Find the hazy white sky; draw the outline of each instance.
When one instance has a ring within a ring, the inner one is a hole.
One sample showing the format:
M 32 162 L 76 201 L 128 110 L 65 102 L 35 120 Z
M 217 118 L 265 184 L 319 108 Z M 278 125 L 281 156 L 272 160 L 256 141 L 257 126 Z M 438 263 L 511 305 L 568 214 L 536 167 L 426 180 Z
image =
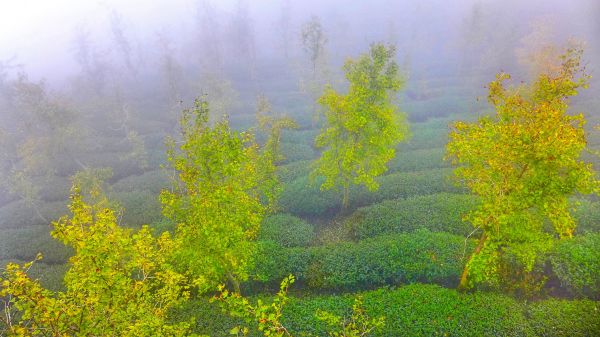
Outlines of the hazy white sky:
M 65 55 L 69 53 L 77 29 L 84 27 L 95 34 L 94 38 L 103 37 L 96 35 L 109 33 L 108 19 L 110 11 L 114 9 L 123 17 L 129 29 L 141 29 L 143 34 L 152 34 L 167 26 L 185 25 L 185 21 L 178 18 L 195 10 L 197 0 L 0 0 L 0 61 L 15 57 L 18 63 L 26 64 L 26 70 L 34 73 L 47 74 L 46 68 L 56 60 L 66 60 Z M 254 7 L 270 6 L 282 0 L 251 0 L 247 2 Z M 222 8 L 230 8 L 237 0 L 212 0 Z

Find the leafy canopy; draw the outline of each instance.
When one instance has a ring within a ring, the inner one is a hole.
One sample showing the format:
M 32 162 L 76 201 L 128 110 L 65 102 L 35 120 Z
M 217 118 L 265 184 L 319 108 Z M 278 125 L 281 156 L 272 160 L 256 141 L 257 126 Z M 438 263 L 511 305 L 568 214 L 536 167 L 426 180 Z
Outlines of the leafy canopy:
M 186 336 L 190 323 L 170 324 L 167 319 L 167 312 L 189 296 L 184 276 L 174 271 L 167 259 L 173 248 L 173 242 L 167 232 L 158 238 L 153 237 L 149 228 L 145 226 L 136 232 L 118 226 L 115 214 L 112 209 L 103 206 L 106 202 L 91 205 L 84 202 L 79 186 L 74 185 L 70 208 L 72 216 L 66 216 L 54 223 L 53 237 L 72 247 L 76 253 L 69 260 L 69 269 L 64 278 L 65 291 L 55 292 L 43 288 L 37 280 L 32 280 L 26 273 L 34 262 L 23 265 L 8 264 L 0 277 L 0 297 L 5 300 L 4 324 L 8 335 L 21 336 Z
M 344 208 L 347 204 L 347 192 L 350 184 L 364 184 L 371 191 L 378 189 L 378 184 L 374 178 L 384 173 L 387 169 L 386 165 L 395 155 L 395 146 L 407 136 L 408 130 L 404 115 L 399 113 L 397 108 L 392 102 L 393 94 L 400 90 L 405 83 L 399 74 L 398 66 L 394 60 L 395 50 L 392 46 L 388 48 L 381 44 L 373 44 L 369 54 L 362 55 L 358 60 L 348 60 L 344 67 L 346 77 L 350 84 L 347 95 L 343 95 L 328 86 L 319 101 L 326 109 L 325 114 L 326 124 L 316 139 L 317 147 L 325 149 L 318 160 L 313 175 L 326 177 L 321 188 L 327 190 L 337 186 L 344 188 Z
M 587 77 L 580 66 L 581 50 L 570 49 L 563 55 L 560 71 L 541 74 L 533 84 L 506 88 L 505 83 L 511 76 L 501 73 L 489 86 L 489 101 L 496 109 L 496 115 L 480 117 L 475 123 L 454 122 L 447 147 L 447 155 L 457 167 L 455 171 L 457 178 L 469 188 L 472 193 L 481 197 L 481 204 L 465 218 L 483 232 L 479 245 L 466 265 L 461 282 L 463 287 L 477 283 L 487 283 L 497 286 L 502 280 L 513 279 L 505 284 L 531 281 L 531 273 L 542 255 L 551 247 L 555 237 L 567 238 L 572 236 L 576 225 L 572 217 L 568 199 L 575 193 L 587 194 L 597 191 L 598 183 L 591 165 L 581 160 L 582 151 L 586 148 L 586 139 L 583 128 L 585 121 L 583 114 L 568 115 L 568 98 L 577 95 L 579 89 L 587 86 Z
M 184 110 L 180 120 L 182 141 L 168 140 L 167 158 L 177 174 L 171 190 L 163 190 L 160 196 L 164 215 L 177 223 L 175 237 L 178 247 L 174 257 L 182 269 L 190 272 L 195 280 L 195 284 L 202 291 L 213 289 L 226 277 L 238 288 L 238 281 L 247 278 L 247 271 L 251 265 L 255 245 L 253 241 L 257 234 L 261 222 L 274 195 L 276 181 L 274 177 L 272 165 L 273 155 L 267 151 L 262 151 L 251 133 L 231 130 L 225 118 L 210 126 L 208 105 L 206 101 L 197 99 L 193 109 Z

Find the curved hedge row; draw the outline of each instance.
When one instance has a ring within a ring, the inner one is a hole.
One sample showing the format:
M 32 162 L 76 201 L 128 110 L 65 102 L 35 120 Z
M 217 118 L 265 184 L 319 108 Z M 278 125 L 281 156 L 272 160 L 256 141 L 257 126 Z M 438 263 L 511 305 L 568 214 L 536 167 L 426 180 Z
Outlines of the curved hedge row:
M 376 178 L 381 187 L 376 192 L 371 192 L 361 186 L 352 186 L 350 193 L 349 201 L 350 207 L 358 207 L 368 205 L 385 200 L 404 198 L 420 195 L 426 195 L 444 192 L 453 193 L 459 193 L 463 191 L 449 180 L 453 170 L 449 168 L 436 169 L 412 172 L 399 172 Z M 304 176 L 284 185 L 284 188 L 279 200 L 279 204 L 286 212 L 298 215 L 319 215 L 331 210 L 338 209 L 341 205 L 341 194 L 337 191 L 320 191 L 320 179 L 311 184 L 308 177 Z
M 347 220 L 345 224 L 354 239 L 359 240 L 384 234 L 407 232 L 411 232 L 419 228 L 426 228 L 435 232 L 445 232 L 466 237 L 473 229 L 469 223 L 462 221 L 462 216 L 477 206 L 477 198 L 470 195 L 460 194 L 439 193 L 430 195 L 419 196 L 403 199 L 385 201 L 371 206 L 360 208 L 351 216 Z
M 284 157 L 283 163 L 290 163 L 303 160 L 312 160 L 315 156 L 315 151 L 310 145 L 299 143 L 282 142 L 280 146 L 280 150 Z
M 362 293 L 366 313 L 372 317 L 386 316 L 385 326 L 373 336 L 466 336 L 512 336 L 579 337 L 600 335 L 600 319 L 598 315 L 600 303 L 587 300 L 558 300 L 552 299 L 533 302 L 520 302 L 506 295 L 487 292 L 463 293 L 434 285 L 414 284 L 395 289 L 380 289 Z M 310 335 L 315 336 L 327 336 L 327 331 L 323 322 L 315 318 L 315 312 L 320 309 L 344 316 L 348 316 L 355 294 L 347 294 L 339 296 L 322 296 L 298 298 L 292 297 L 284 309 L 282 323 L 294 336 Z M 244 323 L 223 313 L 217 303 L 209 303 L 204 298 L 188 303 L 176 312 L 174 318 L 185 320 L 196 316 L 195 333 L 209 335 L 214 337 L 229 336 L 229 332 L 232 327 Z M 261 336 L 255 329 L 251 329 L 249 336 Z
M 600 298 L 600 233 L 596 233 L 565 240 L 558 243 L 550 257 L 550 261 L 554 273 L 560 281 L 562 286 L 575 296 L 581 296 L 595 298 Z
M 420 282 L 441 284 L 451 286 L 456 284 L 464 264 L 463 253 L 472 251 L 473 241 L 467 241 L 466 247 L 464 237 L 443 233 L 435 233 L 425 230 L 418 230 L 413 233 L 397 234 L 369 239 L 356 243 L 347 242 L 306 248 L 282 248 L 274 242 L 261 242 L 256 261 L 255 273 L 258 280 L 275 283 L 289 274 L 295 275 L 299 281 L 315 289 L 364 289 L 382 285 Z
M 301 219 L 292 215 L 286 214 L 275 214 L 264 219 L 261 225 L 260 231 L 257 238 L 262 241 L 273 241 L 282 247 L 302 247 L 310 245 L 313 240 L 315 235 L 313 226 Z
M 574 213 L 574 217 L 577 223 L 576 232 L 580 234 L 600 232 L 600 202 L 594 202 L 587 200 L 575 200 L 578 204 L 576 211 Z
M 152 192 L 155 196 L 157 198 L 162 189 L 170 187 L 171 182 L 170 182 L 166 172 L 161 169 L 149 171 L 139 175 L 131 175 L 116 182 L 112 185 L 112 189 L 116 192 L 131 192 L 141 190 L 146 190 Z
M 0 259 L 14 259 L 22 261 L 33 261 L 38 253 L 43 253 L 43 263 L 54 264 L 58 264 L 65 263 L 72 254 L 72 249 L 51 237 L 50 232 L 53 229 L 49 225 L 44 226 L 28 226 L 20 228 L 2 229 L 2 233 L 0 236 Z M 4 267 L 3 263 L 0 268 Z
M 438 168 L 449 167 L 451 166 L 450 162 L 443 159 L 445 154 L 445 149 L 440 147 L 440 148 L 421 149 L 410 151 L 397 151 L 396 156 L 392 159 L 388 165 L 389 169 L 389 172 L 400 172 L 415 171 Z

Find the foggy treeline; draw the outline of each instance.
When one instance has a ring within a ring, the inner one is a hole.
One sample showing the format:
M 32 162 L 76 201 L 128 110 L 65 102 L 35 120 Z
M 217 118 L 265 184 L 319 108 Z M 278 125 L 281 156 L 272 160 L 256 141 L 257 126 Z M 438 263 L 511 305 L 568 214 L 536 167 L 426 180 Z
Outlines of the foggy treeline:
M 317 247 L 329 244 L 334 255 L 338 243 L 359 251 L 392 251 L 396 244 L 447 244 L 422 264 L 435 264 L 447 257 L 450 270 L 433 276 L 420 274 L 406 282 L 434 283 L 453 290 L 463 266 L 468 241 L 475 231 L 460 218 L 475 202 L 473 196 L 449 182 L 452 164 L 445 160 L 450 122 L 460 120 L 472 121 L 495 110 L 488 102 L 488 85 L 500 73 L 511 73 L 513 83 L 531 83 L 543 72 L 561 72 L 560 55 L 570 48 L 583 51 L 583 68 L 591 77 L 588 87 L 572 100 L 569 112 L 585 114 L 587 131 L 597 130 L 600 116 L 600 0 L 427 0 L 421 1 L 395 0 L 237 0 L 79 1 L 0 3 L 0 268 L 10 262 L 32 261 L 41 250 L 45 258 L 30 270 L 50 289 L 61 289 L 65 263 L 73 252 L 51 238 L 49 224 L 66 214 L 72 182 L 91 190 L 101 185 L 117 211 L 119 225 L 136 228 L 148 223 L 157 232 L 174 230 L 175 224 L 161 213 L 160 196 L 178 174 L 168 164 L 166 139 L 173 136 L 173 144 L 182 144 L 182 110 L 193 107 L 196 97 L 209 103 L 209 125 L 227 118 L 234 130 L 252 130 L 261 146 L 269 141 L 260 114 L 290 118 L 280 135 L 282 157 L 275 160 L 283 191 L 275 213 L 266 218 L 278 230 L 292 224 L 288 232 L 258 233 L 256 241 L 274 249 L 272 255 L 289 257 L 303 249 L 316 256 L 329 253 Z M 382 187 L 374 194 L 362 187 L 346 187 L 343 205 L 338 191 L 323 191 L 311 181 L 310 173 L 321 150 L 314 140 L 323 125 L 326 105 L 319 101 L 327 87 L 344 93 L 349 85 L 344 73 L 349 59 L 357 59 L 378 42 L 392 48 L 403 86 L 392 102 L 407 118 L 407 129 L 402 131 L 395 159 L 390 160 L 378 181 Z M 371 275 L 324 277 L 325 260 L 301 266 L 300 287 L 317 292 L 373 290 L 375 286 L 397 286 L 395 275 L 371 281 Z M 599 232 L 600 206 L 596 196 L 575 196 L 583 210 L 575 216 L 582 224 L 576 235 Z M 257 263 L 245 286 L 257 294 L 283 279 L 282 271 Z M 588 151 L 582 155 L 598 169 L 600 137 L 586 132 Z M 548 293 L 563 296 L 569 286 L 549 277 Z M 307 254 L 280 264 L 301 264 Z M 455 253 L 451 248 L 463 253 L 459 263 Z M 401 220 L 411 227 L 398 229 Z M 421 256 L 399 257 L 416 261 Z M 584 295 L 597 300 L 597 293 Z M 385 235 L 399 235 L 388 240 Z
M 150 9 L 139 10 L 138 5 L 107 1 L 74 6 L 86 15 L 61 18 L 61 22 L 40 20 L 31 23 L 40 37 L 29 35 L 30 41 L 16 41 L 18 32 L 12 32 L 14 51 L 9 42 L 2 49 L 0 69 L 3 180 L 10 180 L 10 193 L 2 193 L 3 204 L 17 197 L 32 197 L 28 178 L 52 175 L 67 176 L 82 168 L 101 164 L 101 157 L 117 152 L 119 162 L 136 161 L 137 169 L 155 168 L 162 159 L 153 153 L 160 145 L 162 136 L 173 131 L 179 111 L 197 96 L 206 94 L 215 115 L 230 115 L 235 126 L 246 127 L 253 123 L 256 96 L 264 93 L 278 111 L 285 112 L 302 121 L 309 118 L 323 86 L 328 83 L 338 87 L 342 81 L 341 66 L 346 58 L 356 56 L 374 42 L 382 42 L 396 46 L 398 60 L 409 83 L 402 99 L 411 120 L 419 121 L 428 118 L 407 108 L 411 103 L 446 94 L 431 89 L 431 82 L 441 80 L 458 84 L 457 89 L 476 98 L 484 93 L 483 87 L 499 70 L 516 74 L 523 80 L 536 71 L 535 53 L 543 49 L 548 55 L 570 41 L 584 44 L 590 74 L 597 68 L 600 46 L 597 1 L 485 1 L 481 0 L 408 2 L 404 1 L 283 1 L 190 1 L 153 3 Z M 449 105 L 434 108 L 437 116 L 466 111 L 463 106 Z M 64 33 L 59 36 L 45 33 L 54 30 Z

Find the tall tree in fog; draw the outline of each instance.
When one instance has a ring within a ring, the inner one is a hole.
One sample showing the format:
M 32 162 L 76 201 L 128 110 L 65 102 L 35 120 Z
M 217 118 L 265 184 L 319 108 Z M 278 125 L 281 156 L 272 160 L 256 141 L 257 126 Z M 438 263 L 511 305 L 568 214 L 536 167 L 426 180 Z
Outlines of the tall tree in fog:
M 136 75 L 137 69 L 132 59 L 133 58 L 132 51 L 131 43 L 126 35 L 126 27 L 122 17 L 115 9 L 110 11 L 110 24 L 112 40 L 121 56 L 124 64 L 126 68 L 132 75 Z
M 62 97 L 50 94 L 43 82 L 38 83 L 30 81 L 26 74 L 20 73 L 17 79 L 10 81 L 7 95 L 8 101 L 8 114 L 15 114 L 14 122 L 9 133 L 5 129 L 4 138 L 3 156 L 8 159 L 2 177 L 2 184 L 10 192 L 18 196 L 29 203 L 37 211 L 37 192 L 39 185 L 50 179 L 58 173 L 72 172 L 77 169 L 86 168 L 79 157 L 85 147 L 85 131 L 78 112 Z M 43 215 L 36 213 L 43 219 Z
M 216 9 L 209 0 L 204 0 L 199 3 L 196 14 L 196 20 L 198 32 L 198 42 L 192 52 L 196 54 L 196 58 L 200 63 L 203 72 L 210 70 L 214 72 L 222 72 L 224 64 L 222 40 L 223 41 L 222 27 L 219 21 L 219 16 Z
M 160 70 L 165 82 L 169 106 L 173 108 L 180 105 L 178 103 L 182 100 L 183 80 L 183 68 L 176 56 L 177 54 L 172 42 L 166 34 L 158 34 L 157 42 L 158 42 L 160 53 Z
M 251 133 L 233 131 L 225 118 L 211 125 L 209 121 L 208 103 L 204 100 L 197 99 L 193 109 L 184 110 L 181 120 L 182 141 L 176 142 L 172 139 L 168 140 L 168 160 L 177 173 L 172 189 L 162 191 L 160 199 L 163 205 L 163 213 L 177 224 L 175 238 L 178 247 L 175 259 L 182 269 L 192 274 L 196 286 L 202 291 L 210 291 L 227 278 L 239 293 L 239 282 L 247 279 L 255 248 L 254 239 L 272 198 L 271 192 L 275 180 L 270 153 L 261 150 Z
M 292 6 L 290 0 L 283 0 L 282 2 L 280 16 L 277 25 L 277 29 L 279 30 L 280 42 L 283 53 L 286 60 L 288 60 L 290 55 L 290 43 L 292 40 Z
M 342 207 L 346 209 L 349 199 L 349 189 L 351 184 L 362 184 L 372 191 L 377 190 L 379 186 L 375 178 L 387 171 L 387 163 L 394 158 L 396 145 L 407 137 L 408 129 L 405 117 L 392 102 L 392 97 L 404 86 L 404 81 L 399 72 L 399 68 L 395 61 L 395 47 L 386 48 L 383 44 L 373 44 L 369 52 L 356 60 L 348 60 L 344 66 L 346 78 L 349 82 L 348 94 L 343 95 L 328 86 L 319 101 L 325 108 L 325 125 L 316 139 L 316 146 L 324 149 L 315 166 L 313 176 L 325 176 L 321 189 L 328 190 L 339 186 L 343 191 Z
M 237 3 L 234 14 L 231 18 L 230 25 L 230 41 L 232 45 L 231 56 L 233 57 L 233 61 L 238 63 L 242 60 L 242 64 L 248 68 L 250 76 L 253 78 L 255 76 L 256 58 L 256 51 L 254 25 L 248 9 L 248 3 L 244 0 L 238 0 Z
M 92 42 L 90 33 L 87 28 L 82 26 L 77 28 L 73 42 L 73 55 L 81 70 L 81 76 L 76 81 L 75 88 L 79 91 L 87 87 L 91 88 L 92 92 L 99 96 L 103 94 L 105 89 L 108 78 L 109 65 L 103 57 L 103 55 Z
M 524 66 L 530 77 L 536 77 L 545 72 L 551 74 L 556 74 L 562 70 L 561 58 L 562 48 L 560 48 L 556 39 L 557 34 L 554 28 L 554 23 L 558 18 L 551 16 L 542 16 L 532 20 L 530 24 L 530 32 L 521 38 L 520 43 L 515 52 L 517 59 L 522 66 Z M 583 42 L 578 41 L 574 38 L 570 38 L 567 42 L 569 48 L 575 49 L 583 47 Z
M 576 95 L 579 89 L 587 87 L 588 76 L 582 72 L 580 61 L 581 51 L 569 49 L 563 56 L 560 70 L 540 74 L 532 85 L 507 88 L 505 83 L 511 76 L 502 72 L 489 86 L 489 101 L 496 109 L 496 115 L 480 117 L 476 123 L 456 122 L 453 126 L 447 148 L 447 155 L 457 167 L 454 173 L 472 192 L 481 198 L 481 204 L 466 217 L 481 234 L 478 245 L 466 264 L 460 282 L 461 289 L 477 284 L 483 284 L 524 291 L 539 289 L 543 283 L 543 256 L 549 251 L 556 238 L 572 238 L 576 225 L 571 213 L 573 206 L 568 199 L 577 193 L 597 193 L 599 184 L 591 165 L 581 160 L 581 154 L 586 149 L 585 121 L 583 114 L 571 115 L 567 113 L 569 98 Z
M 300 89 L 310 97 L 312 104 L 313 114 L 313 118 L 315 122 L 320 118 L 317 108 L 316 102 L 329 80 L 329 72 L 327 62 L 326 46 L 328 41 L 319 17 L 313 16 L 310 20 L 303 25 L 301 30 L 300 39 L 302 47 L 309 60 L 310 67 L 309 74 L 301 76 L 300 85 Z
M 312 66 L 313 77 L 316 77 L 318 66 L 325 62 L 327 38 L 320 20 L 318 16 L 312 16 L 311 19 L 302 26 L 301 35 L 301 41 L 303 49 L 309 58 Z

